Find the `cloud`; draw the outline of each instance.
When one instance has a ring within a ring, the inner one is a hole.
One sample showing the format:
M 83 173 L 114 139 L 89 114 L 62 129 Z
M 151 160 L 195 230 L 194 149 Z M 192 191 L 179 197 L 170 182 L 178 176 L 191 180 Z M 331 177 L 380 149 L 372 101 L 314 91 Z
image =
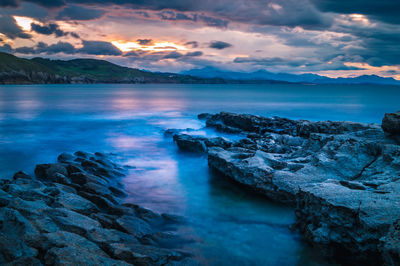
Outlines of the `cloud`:
M 226 42 L 220 41 L 213 41 L 209 44 L 209 48 L 217 49 L 220 50 L 231 47 L 233 45 L 231 44 Z
M 393 24 L 400 24 L 400 5 L 398 0 L 382 0 L 378 1 L 374 0 L 356 0 L 348 1 L 326 0 L 311 0 L 312 3 L 320 10 L 324 12 L 333 12 L 343 14 L 363 14 L 368 16 L 374 19 Z
M 193 48 L 197 48 L 199 45 L 197 41 L 188 41 L 190 42 L 187 42 L 183 45 Z
M 75 33 L 71 32 L 66 32 L 60 29 L 58 25 L 54 23 L 51 23 L 43 26 L 35 23 L 31 23 L 31 30 L 37 33 L 45 35 L 50 35 L 54 34 L 57 37 L 63 37 L 69 35 L 70 35 L 75 38 L 79 38 L 79 35 Z
M 17 48 L 13 50 L 14 52 L 24 54 L 42 54 L 40 53 L 49 54 L 55 54 L 59 53 L 70 54 L 74 54 L 76 51 L 75 47 L 72 44 L 64 42 L 59 42 L 55 44 L 49 45 L 46 44 L 46 43 L 40 42 L 35 46 L 33 47 L 25 47 L 27 46 Z
M 40 42 L 37 46 L 37 52 L 40 53 L 55 54 L 59 53 L 70 54 L 74 54 L 76 51 L 75 47 L 71 44 L 66 42 L 59 42 L 55 44 L 50 45 Z
M 105 11 L 100 9 L 89 8 L 82 6 L 74 5 L 70 5 L 61 10 L 60 12 L 57 16 L 56 18 L 60 20 L 91 20 L 100 18 L 106 13 Z
M 7 37 L 11 39 L 21 38 L 24 39 L 29 39 L 33 36 L 23 31 L 16 23 L 15 19 L 11 16 L 7 14 L 1 14 L 0 12 L 0 33 L 4 34 Z
M 111 44 L 112 43 L 101 41 L 82 41 L 83 47 L 77 50 L 77 52 L 84 54 L 95 55 L 106 55 L 117 56 L 122 55 L 122 52 L 116 47 Z
M 158 13 L 157 14 L 158 17 L 164 20 L 177 21 L 184 21 L 199 22 L 211 27 L 225 28 L 228 26 L 229 22 L 230 21 L 218 18 L 217 18 L 210 16 L 208 16 L 202 13 L 199 14 L 195 13 L 187 13 L 177 12 L 169 10 L 165 10 L 167 11 L 162 11 Z
M 204 55 L 202 54 L 204 53 L 200 51 L 196 51 L 194 52 L 190 52 L 186 53 L 185 57 L 186 56 L 191 57 L 196 57 Z
M 66 36 L 68 34 L 61 30 L 57 24 L 50 24 L 42 26 L 38 24 L 34 23 L 31 23 L 31 30 L 37 33 L 45 35 L 49 35 L 54 34 L 58 37 Z
M 183 56 L 181 53 L 174 51 L 168 54 L 163 57 L 165 59 L 175 59 L 179 58 Z
M 152 42 L 152 39 L 137 39 L 136 42 L 141 45 L 148 45 L 152 44 L 153 40 Z
M 64 0 L 24 0 L 24 2 L 27 2 L 37 4 L 41 6 L 49 8 L 60 7 L 64 6 L 66 4 Z M 18 0 L 1 0 L 0 2 L 0 6 L 5 7 L 19 7 L 22 1 Z
M 5 44 L 1 46 L 0 47 L 0 52 L 9 53 L 10 53 L 14 50 L 12 48 L 9 44 Z

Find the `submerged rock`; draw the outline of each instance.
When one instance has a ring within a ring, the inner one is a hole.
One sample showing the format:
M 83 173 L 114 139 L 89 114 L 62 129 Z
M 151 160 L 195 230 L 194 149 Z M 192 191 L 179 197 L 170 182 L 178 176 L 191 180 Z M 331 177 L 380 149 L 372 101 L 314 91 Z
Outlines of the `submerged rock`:
M 63 153 L 58 158 L 59 163 L 37 165 L 35 171 L 37 180 L 22 172 L 15 173 L 13 180 L 5 180 L 0 183 L 0 264 L 15 265 L 133 265 L 163 265 L 167 264 L 182 265 L 187 265 L 188 255 L 169 249 L 162 248 L 143 239 L 149 234 L 163 233 L 161 225 L 171 223 L 169 219 L 133 204 L 122 204 L 122 199 L 126 195 L 116 178 L 121 175 L 122 168 L 108 159 L 106 155 L 98 153 L 77 152 L 73 155 Z
M 248 137 L 231 143 L 228 147 L 223 143 L 205 144 L 212 139 L 181 136 L 174 138 L 179 148 L 191 151 L 187 147 L 205 147 L 201 151 L 208 152 L 208 165 L 232 179 L 257 191 L 276 201 L 296 206 L 297 227 L 308 242 L 323 248 L 327 255 L 333 255 L 338 261 L 346 263 L 362 262 L 369 264 L 386 263 L 390 265 L 398 264 L 400 256 L 399 242 L 400 198 L 400 147 L 394 138 L 387 137 L 385 133 L 396 134 L 400 131 L 399 114 L 386 114 L 381 127 L 375 124 L 366 124 L 350 122 L 334 122 L 330 121 L 314 122 L 303 120 L 292 120 L 278 117 L 268 118 L 259 116 L 223 113 L 213 115 L 205 114 L 200 117 L 206 120 L 206 126 L 225 132 L 237 132 Z M 178 143 L 181 138 L 185 140 L 184 147 Z

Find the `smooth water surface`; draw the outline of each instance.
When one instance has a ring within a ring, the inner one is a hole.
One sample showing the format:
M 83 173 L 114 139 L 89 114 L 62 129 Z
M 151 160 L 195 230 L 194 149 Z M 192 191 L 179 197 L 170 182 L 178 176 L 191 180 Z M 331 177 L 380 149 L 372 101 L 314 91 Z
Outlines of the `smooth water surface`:
M 323 263 L 318 257 L 318 251 L 309 249 L 289 227 L 294 221 L 293 209 L 270 203 L 265 199 L 241 188 L 208 169 L 206 157 L 178 151 L 171 139 L 163 136 L 163 130 L 170 128 L 193 128 L 200 129 L 195 134 L 216 135 L 214 131 L 201 129 L 204 124 L 196 119 L 197 113 L 227 111 L 272 116 L 276 115 L 297 119 L 324 120 L 343 120 L 379 123 L 385 112 L 391 112 L 399 110 L 400 87 L 382 86 L 316 86 L 294 85 L 160 85 L 56 85 L 0 86 L 0 177 L 9 179 L 15 171 L 22 170 L 32 173 L 36 163 L 54 162 L 59 153 L 79 150 L 109 152 L 116 153 L 121 162 L 135 167 L 123 181 L 129 193 L 128 201 L 136 203 L 158 212 L 166 212 L 184 216 L 188 223 L 177 230 L 190 240 L 179 247 L 194 254 L 202 263 L 212 265 L 315 265 Z

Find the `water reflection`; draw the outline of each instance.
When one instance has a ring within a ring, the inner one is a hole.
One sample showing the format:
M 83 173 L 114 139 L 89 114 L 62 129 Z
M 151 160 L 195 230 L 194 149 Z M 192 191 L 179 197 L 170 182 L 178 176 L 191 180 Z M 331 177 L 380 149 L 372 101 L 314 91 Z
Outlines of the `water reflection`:
M 314 120 L 348 120 L 364 122 L 379 122 L 385 112 L 396 111 L 400 100 L 399 87 L 350 86 L 250 85 L 43 85 L 33 86 L 0 86 L 0 176 L 9 179 L 15 171 L 22 170 L 32 173 L 35 164 L 54 161 L 59 153 L 80 150 L 110 152 L 117 153 L 122 163 L 135 166 L 123 181 L 129 192 L 128 200 L 160 212 L 167 212 L 182 215 L 187 218 L 188 224 L 177 229 L 196 241 L 184 244 L 182 248 L 195 254 L 202 262 L 217 265 L 222 263 L 236 265 L 274 265 L 317 264 L 322 263 L 287 226 L 294 221 L 293 210 L 269 202 L 244 190 L 208 169 L 206 157 L 179 152 L 171 139 L 163 137 L 163 130 L 169 128 L 192 128 L 200 130 L 185 133 L 206 136 L 216 136 L 221 134 L 208 129 L 200 129 L 205 124 L 195 118 L 198 113 L 228 111 L 271 116 L 275 115 Z M 223 135 L 229 138 L 239 138 L 232 135 Z

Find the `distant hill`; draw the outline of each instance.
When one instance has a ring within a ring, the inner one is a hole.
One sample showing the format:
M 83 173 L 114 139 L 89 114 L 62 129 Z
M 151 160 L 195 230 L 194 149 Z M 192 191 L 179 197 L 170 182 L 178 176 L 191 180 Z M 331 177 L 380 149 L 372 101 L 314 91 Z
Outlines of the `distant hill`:
M 300 75 L 285 73 L 274 73 L 263 70 L 252 72 L 242 72 L 226 71 L 211 67 L 199 68 L 181 72 L 182 74 L 206 78 L 213 78 L 217 77 L 230 80 L 245 81 L 265 80 L 281 82 L 301 83 L 322 84 L 375 84 L 396 85 L 400 85 L 400 81 L 390 78 L 381 77 L 376 75 L 367 75 L 351 78 L 331 78 L 310 73 L 306 74 L 298 74 Z
M 10 54 L 0 52 L 0 84 L 11 84 L 82 83 L 166 83 L 209 84 L 232 83 L 286 83 L 319 84 L 375 84 L 400 85 L 400 82 L 392 78 L 384 78 L 376 75 L 362 76 L 351 78 L 339 78 L 335 79 L 313 74 L 303 74 L 299 75 L 284 73 L 274 73 L 263 70 L 248 73 L 244 72 L 239 72 L 225 71 L 212 67 L 208 67 L 181 72 L 181 74 L 152 72 L 117 65 L 104 60 L 90 59 L 56 60 L 41 58 L 25 59 L 19 58 Z
M 209 78 L 193 77 L 188 75 L 165 73 L 155 73 L 116 65 L 107 61 L 92 59 L 54 60 L 39 58 L 27 59 L 19 58 L 10 54 L 0 52 L 0 84 L 21 84 L 44 83 L 225 83 L 224 79 L 216 78 Z

